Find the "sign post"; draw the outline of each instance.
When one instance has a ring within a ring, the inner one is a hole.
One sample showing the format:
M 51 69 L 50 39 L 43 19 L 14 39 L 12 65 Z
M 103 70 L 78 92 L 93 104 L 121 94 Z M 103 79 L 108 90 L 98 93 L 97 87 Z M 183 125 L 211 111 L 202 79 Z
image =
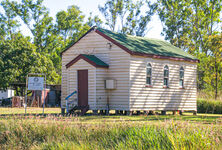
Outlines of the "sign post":
M 26 85 L 25 98 L 25 115 L 27 112 L 27 92 L 28 80 L 28 76 L 27 74 L 26 81 Z
M 33 91 L 37 90 L 41 91 L 44 90 L 43 97 L 44 98 L 43 103 L 43 113 L 44 115 L 45 99 L 46 81 L 46 75 L 44 74 L 28 74 L 28 75 L 26 79 L 26 90 L 25 105 L 25 115 L 27 112 L 27 90 L 31 90 Z M 40 77 L 40 76 L 44 76 L 45 77 Z M 42 101 L 42 98 L 41 99 Z

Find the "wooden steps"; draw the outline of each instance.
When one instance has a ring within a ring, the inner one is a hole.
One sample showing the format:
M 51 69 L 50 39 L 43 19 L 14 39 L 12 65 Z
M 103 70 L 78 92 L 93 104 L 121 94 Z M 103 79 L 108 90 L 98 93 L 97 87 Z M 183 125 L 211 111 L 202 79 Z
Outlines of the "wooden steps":
M 89 105 L 85 106 L 77 106 L 77 105 L 73 107 L 69 112 L 69 114 L 73 114 L 84 115 L 89 109 Z

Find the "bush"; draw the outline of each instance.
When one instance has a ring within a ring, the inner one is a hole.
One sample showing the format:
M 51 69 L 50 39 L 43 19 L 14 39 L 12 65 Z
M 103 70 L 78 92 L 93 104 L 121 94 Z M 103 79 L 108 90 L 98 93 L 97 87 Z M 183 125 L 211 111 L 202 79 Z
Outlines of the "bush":
M 222 114 L 222 101 L 209 100 L 205 100 L 201 99 L 202 100 L 197 100 L 197 112 L 200 113 L 207 113 L 218 114 Z

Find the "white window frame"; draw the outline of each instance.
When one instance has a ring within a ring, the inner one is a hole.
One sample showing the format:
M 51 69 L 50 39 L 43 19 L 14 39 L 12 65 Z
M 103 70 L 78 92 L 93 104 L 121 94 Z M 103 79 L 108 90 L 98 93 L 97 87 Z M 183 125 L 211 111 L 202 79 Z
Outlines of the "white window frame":
M 185 70 L 183 66 L 180 66 L 179 71 L 179 86 L 180 88 L 184 88 L 184 80 Z M 183 77 L 182 78 L 180 77 L 181 67 L 183 70 Z M 180 82 L 181 78 L 183 81 L 182 85 L 181 87 Z
M 163 87 L 165 88 L 169 88 L 169 78 L 170 70 L 168 65 L 166 63 L 163 68 Z M 164 77 L 165 68 L 167 65 L 168 70 L 167 83 L 167 85 L 164 85 L 165 75 Z
M 149 61 L 146 65 L 146 76 L 145 81 L 146 79 L 145 83 L 146 81 L 146 85 L 151 86 L 152 86 L 152 65 Z M 150 84 L 147 83 L 147 79 L 148 75 L 147 76 L 148 71 L 147 73 L 148 65 L 150 65 L 151 72 L 150 79 Z

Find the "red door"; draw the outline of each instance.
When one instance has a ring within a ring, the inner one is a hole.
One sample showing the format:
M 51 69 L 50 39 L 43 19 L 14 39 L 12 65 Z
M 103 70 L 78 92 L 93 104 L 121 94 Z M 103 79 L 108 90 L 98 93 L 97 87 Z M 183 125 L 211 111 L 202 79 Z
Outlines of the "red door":
M 88 70 L 78 70 L 78 106 L 88 106 Z

